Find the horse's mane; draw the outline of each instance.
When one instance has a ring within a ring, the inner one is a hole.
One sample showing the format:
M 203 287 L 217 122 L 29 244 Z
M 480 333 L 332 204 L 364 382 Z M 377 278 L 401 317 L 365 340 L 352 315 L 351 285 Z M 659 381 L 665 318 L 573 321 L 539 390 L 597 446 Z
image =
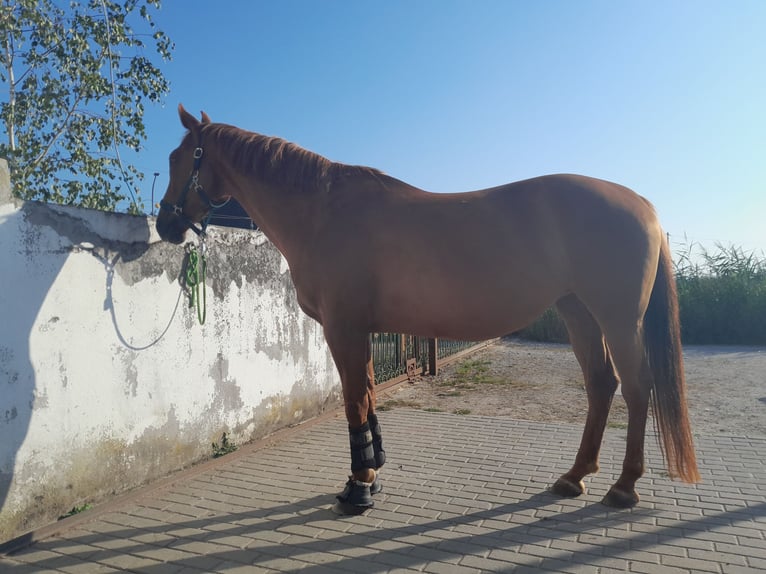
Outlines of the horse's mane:
M 377 178 L 384 174 L 377 169 L 361 166 L 355 166 L 334 162 L 320 155 L 277 137 L 266 136 L 224 124 L 210 124 L 205 127 L 202 137 L 204 141 L 214 140 L 235 169 L 252 174 L 262 180 L 305 192 L 309 192 L 330 189 L 334 180 L 340 175 L 368 175 Z

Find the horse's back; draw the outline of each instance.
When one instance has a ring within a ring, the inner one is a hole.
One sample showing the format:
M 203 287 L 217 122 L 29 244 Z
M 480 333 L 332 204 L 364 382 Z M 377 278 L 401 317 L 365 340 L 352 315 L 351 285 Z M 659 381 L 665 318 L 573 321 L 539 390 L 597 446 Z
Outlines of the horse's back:
M 398 235 L 415 249 L 420 244 L 432 251 L 439 264 L 448 268 L 459 265 L 477 268 L 487 267 L 504 257 L 532 268 L 538 268 L 547 275 L 560 275 L 559 271 L 571 273 L 573 266 L 581 267 L 600 257 L 605 263 L 622 254 L 630 256 L 632 250 L 648 249 L 646 243 L 659 232 L 659 225 L 653 208 L 649 202 L 628 188 L 603 180 L 574 175 L 549 175 L 478 191 L 453 194 L 442 194 L 411 191 L 396 203 L 391 216 L 380 229 L 384 235 Z M 387 217 L 383 209 L 376 217 Z

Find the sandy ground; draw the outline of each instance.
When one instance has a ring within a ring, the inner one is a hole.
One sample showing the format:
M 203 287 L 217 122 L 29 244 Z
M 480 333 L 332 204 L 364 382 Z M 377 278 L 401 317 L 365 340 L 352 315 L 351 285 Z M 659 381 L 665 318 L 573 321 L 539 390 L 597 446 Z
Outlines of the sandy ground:
M 587 402 L 581 372 L 570 347 L 566 345 L 530 343 L 513 340 L 501 340 L 480 351 L 443 368 L 440 374 L 434 377 L 420 377 L 383 393 L 378 399 L 378 408 L 383 410 L 406 407 L 453 413 L 511 417 L 526 420 L 567 422 L 583 424 L 587 410 Z M 766 436 L 766 347 L 721 347 L 687 346 L 684 351 L 688 403 L 693 430 L 697 434 L 711 435 Z M 613 402 L 608 425 L 613 427 L 625 428 L 627 420 L 627 410 L 622 396 L 617 396 Z

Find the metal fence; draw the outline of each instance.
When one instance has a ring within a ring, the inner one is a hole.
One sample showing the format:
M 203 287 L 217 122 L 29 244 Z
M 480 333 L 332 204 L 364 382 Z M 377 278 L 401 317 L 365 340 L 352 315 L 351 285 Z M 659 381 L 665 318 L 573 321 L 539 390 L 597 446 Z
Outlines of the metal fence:
M 408 335 L 385 333 L 373 333 L 371 337 L 371 341 L 375 379 L 378 384 L 398 378 L 426 373 L 437 374 L 439 361 L 482 344 L 477 342 L 457 341 L 442 339 L 430 339 Z
M 458 353 L 469 349 L 477 345 L 477 342 L 467 341 L 458 341 L 446 339 L 438 339 L 437 342 L 438 357 L 442 357 L 445 358 Z

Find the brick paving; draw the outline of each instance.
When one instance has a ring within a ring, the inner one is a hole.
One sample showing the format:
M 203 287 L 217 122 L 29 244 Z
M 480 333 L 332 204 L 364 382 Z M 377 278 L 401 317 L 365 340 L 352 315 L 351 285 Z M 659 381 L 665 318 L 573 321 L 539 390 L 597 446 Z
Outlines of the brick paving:
M 649 473 L 639 482 L 642 503 L 632 510 L 612 510 L 598 504 L 619 471 L 625 440 L 625 430 L 607 429 L 600 474 L 588 480 L 589 493 L 577 499 L 559 499 L 545 490 L 571 463 L 579 441 L 581 426 L 398 409 L 380 414 L 389 462 L 383 472 L 384 486 L 373 510 L 360 517 L 336 517 L 330 510 L 335 494 L 342 489 L 348 464 L 346 423 L 338 414 L 203 466 L 38 532 L 36 543 L 0 558 L 0 572 L 14 574 L 33 572 L 98 573 L 122 572 L 163 573 L 354 572 L 395 573 L 552 572 L 721 573 L 766 571 L 766 439 L 729 436 L 696 437 L 703 482 L 695 487 L 667 480 L 652 436 L 647 439 Z

